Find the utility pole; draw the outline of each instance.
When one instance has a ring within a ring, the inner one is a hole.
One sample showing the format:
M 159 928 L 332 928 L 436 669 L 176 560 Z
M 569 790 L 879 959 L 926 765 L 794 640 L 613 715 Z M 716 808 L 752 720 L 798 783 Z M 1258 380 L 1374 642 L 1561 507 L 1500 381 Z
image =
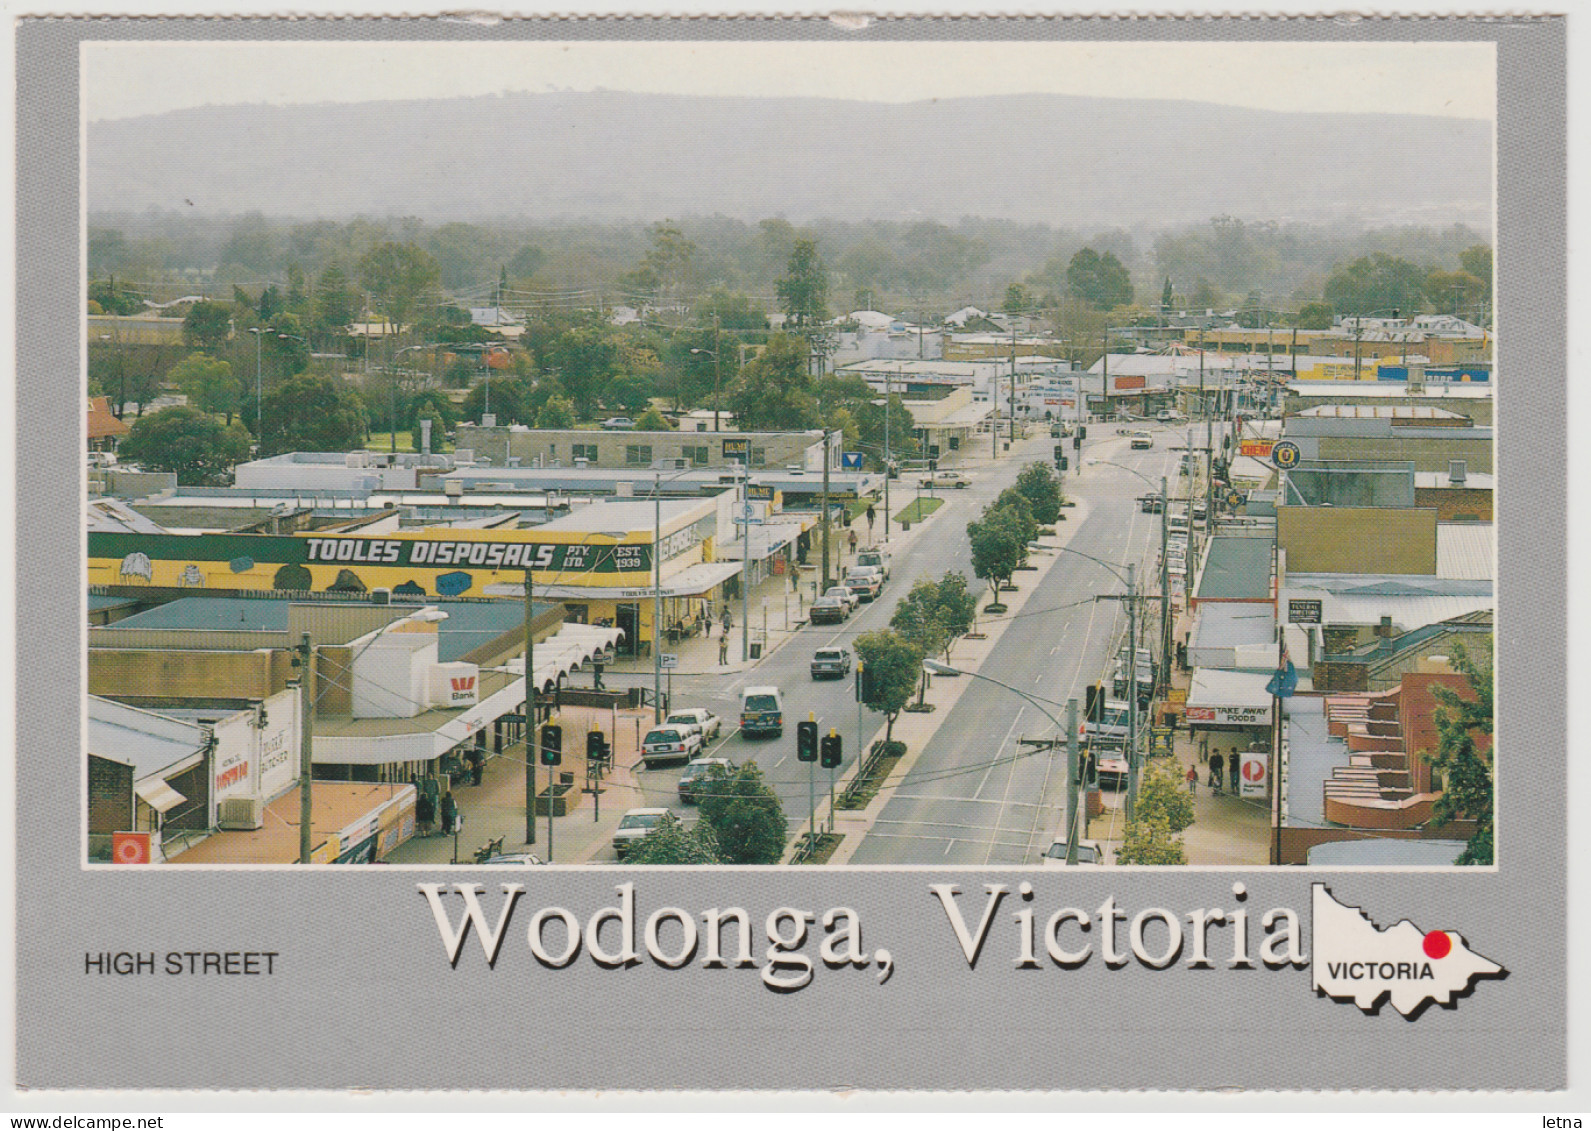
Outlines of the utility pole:
M 720 429 L 720 414 L 721 358 L 721 322 L 720 315 L 715 311 L 714 318 L 714 331 L 715 335 L 714 358 L 715 379 L 714 400 L 714 416 L 713 429 L 716 434 Z
M 315 656 L 309 632 L 303 632 L 299 648 L 301 660 L 300 699 L 301 742 L 300 761 L 300 809 L 299 864 L 310 864 L 313 847 L 312 826 L 313 805 L 312 800 L 313 729 L 316 697 Z
M 890 404 L 891 394 L 890 371 L 886 370 L 885 422 L 886 426 L 884 440 L 885 483 L 884 488 L 884 542 L 889 543 L 890 511 L 890 481 L 892 466 L 892 459 L 890 441 Z M 825 448 L 825 457 L 827 457 L 827 448 Z
M 1129 688 L 1128 703 L 1129 710 L 1128 761 L 1129 782 L 1126 809 L 1126 819 L 1129 823 L 1134 820 L 1138 793 L 1138 744 L 1137 740 L 1138 698 L 1136 678 L 1137 631 L 1135 569 L 1133 562 L 1127 564 L 1127 599 L 1129 626 L 1128 639 Z
M 1014 426 L 1015 412 L 1016 356 L 1016 327 L 1013 320 L 1011 335 L 1011 353 L 1010 358 L 1011 368 L 1008 405 L 1010 418 L 1008 426 L 1009 443 L 1015 444 Z
M 1078 743 L 1077 700 L 1073 697 L 1067 704 L 1068 787 L 1067 792 L 1067 848 L 1066 863 L 1074 866 L 1077 862 L 1077 848 L 1079 836 L 1079 789 L 1080 767 Z
M 1169 588 L 1169 565 L 1167 557 L 1168 539 L 1168 517 L 1169 503 L 1167 478 L 1162 475 L 1161 508 L 1161 637 L 1162 649 L 1161 678 L 1164 688 L 1169 689 L 1171 682 L 1171 606 Z
M 822 546 L 822 592 L 826 593 L 830 585 L 830 434 L 826 429 L 823 438 L 822 516 L 821 542 Z
M 536 842 L 535 807 L 535 768 L 539 741 L 536 716 L 536 690 L 533 671 L 534 663 L 533 615 L 533 574 L 531 568 L 526 568 L 524 606 L 525 656 L 524 680 L 525 694 L 525 771 L 524 784 L 526 815 L 526 828 L 525 843 L 533 846 Z
M 749 550 L 750 512 L 751 508 L 749 493 L 749 470 L 750 454 L 748 441 L 747 460 L 742 466 L 742 490 L 741 494 L 743 539 L 742 546 L 742 635 L 742 663 L 749 663 L 749 595 L 751 560 Z M 825 449 L 825 462 L 828 455 Z
M 661 582 L 661 473 L 655 476 L 654 493 L 654 544 L 652 548 L 653 561 L 654 605 L 652 650 L 654 662 L 654 725 L 660 724 L 663 718 L 661 691 L 661 655 L 663 614 L 662 609 Z M 743 575 L 750 563 L 743 561 Z

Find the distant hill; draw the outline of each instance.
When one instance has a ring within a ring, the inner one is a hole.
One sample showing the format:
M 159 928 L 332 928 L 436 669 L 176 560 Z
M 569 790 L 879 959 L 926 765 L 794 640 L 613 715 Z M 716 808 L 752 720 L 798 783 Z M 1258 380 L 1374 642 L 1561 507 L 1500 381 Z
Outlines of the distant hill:
M 520 94 L 441 100 L 301 106 L 221 105 L 88 126 L 89 209 L 96 212 L 163 208 L 329 217 L 400 214 L 435 220 L 516 216 L 538 221 L 642 219 L 718 213 L 739 218 L 941 219 L 977 215 L 1022 221 L 1135 223 L 1197 221 L 1221 214 L 1282 220 L 1490 224 L 1491 128 L 1487 122 L 1418 116 L 1277 113 L 1204 104 L 1041 95 L 884 104 L 802 98 L 738 99 L 597 92 Z

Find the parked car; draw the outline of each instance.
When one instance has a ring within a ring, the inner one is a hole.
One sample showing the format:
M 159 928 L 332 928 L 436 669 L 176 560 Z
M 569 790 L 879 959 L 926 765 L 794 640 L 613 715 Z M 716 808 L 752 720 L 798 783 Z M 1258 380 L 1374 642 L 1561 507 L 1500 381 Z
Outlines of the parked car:
M 486 865 L 523 866 L 540 865 L 545 864 L 543 860 L 534 854 L 523 852 L 499 853 L 491 856 L 479 863 Z
M 695 708 L 675 711 L 668 714 L 663 723 L 667 726 L 694 726 L 705 742 L 710 742 L 717 738 L 721 732 L 722 720 L 706 708 Z
M 891 557 L 887 550 L 876 546 L 862 548 L 858 552 L 855 563 L 855 567 L 875 567 L 880 570 L 884 581 L 889 580 Z
M 824 596 L 837 598 L 845 603 L 849 611 L 853 611 L 859 607 L 859 598 L 842 584 L 832 586 L 825 591 Z
M 1050 431 L 1051 438 L 1067 438 L 1071 436 L 1072 430 L 1070 426 L 1062 423 L 1057 422 L 1051 424 Z
M 1097 843 L 1079 841 L 1077 848 L 1077 864 L 1082 865 L 1099 865 L 1108 863 L 1105 853 Z M 1066 866 L 1067 850 L 1067 840 L 1061 839 L 1053 842 L 1040 858 L 1042 867 L 1050 868 Z
M 767 734 L 778 738 L 782 733 L 783 718 L 782 707 L 782 694 L 776 686 L 752 686 L 742 690 L 742 704 L 740 716 L 740 730 L 745 735 Z
M 825 595 L 813 604 L 808 612 L 811 624 L 842 624 L 850 614 L 850 605 L 839 597 Z
M 842 679 L 849 675 L 852 669 L 853 658 L 850 651 L 843 647 L 823 647 L 814 652 L 810 667 L 812 678 L 816 679 L 833 677 Z
M 876 599 L 882 587 L 882 575 L 874 566 L 851 570 L 846 579 L 846 586 L 864 603 L 870 602 Z
M 712 775 L 716 767 L 726 774 L 733 773 L 736 767 L 733 762 L 723 758 L 707 758 L 694 760 L 686 766 L 677 782 L 677 793 L 681 802 L 687 804 L 696 804 L 703 790 L 704 784 Z
M 600 423 L 602 428 L 608 430 L 632 430 L 635 426 L 634 421 L 629 418 L 621 416 L 615 416 L 604 420 Z
M 671 809 L 664 807 L 632 808 L 623 816 L 612 838 L 612 844 L 617 857 L 622 860 L 632 847 L 660 825 L 664 819 L 674 815 Z
M 688 762 L 700 753 L 704 744 L 703 736 L 693 725 L 681 726 L 664 725 L 648 732 L 643 739 L 642 755 L 645 768 L 650 770 L 657 764 L 667 762 Z
M 1107 749 L 1098 753 L 1097 775 L 1100 787 L 1117 791 L 1127 785 L 1129 771 L 1128 762 L 1124 751 Z
M 970 487 L 971 481 L 969 477 L 960 471 L 950 470 L 934 472 L 930 475 L 922 477 L 919 481 L 920 488 L 953 488 L 960 489 Z
M 1161 513 L 1164 505 L 1160 494 L 1145 494 L 1137 498 L 1141 511 L 1145 513 Z
M 1156 415 L 1156 421 L 1163 423 L 1172 423 L 1184 420 L 1185 418 L 1175 411 L 1170 409 L 1162 409 Z
M 1130 439 L 1130 449 L 1135 450 L 1148 450 L 1153 448 L 1153 435 L 1146 431 L 1139 430 L 1125 433 Z

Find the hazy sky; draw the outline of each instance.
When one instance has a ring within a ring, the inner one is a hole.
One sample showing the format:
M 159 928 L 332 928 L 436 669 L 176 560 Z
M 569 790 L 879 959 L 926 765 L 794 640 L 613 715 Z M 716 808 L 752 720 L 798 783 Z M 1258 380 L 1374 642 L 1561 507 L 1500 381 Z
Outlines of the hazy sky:
M 509 91 L 594 90 L 741 96 L 809 96 L 895 102 L 995 94 L 1046 93 L 1188 100 L 1281 111 L 1396 112 L 1493 120 L 1496 58 L 1491 44 L 1228 43 L 1210 44 L 1122 43 L 524 43 L 511 44 L 206 42 L 84 43 L 82 89 L 87 120 L 129 117 L 209 104 L 351 102 L 478 95 Z

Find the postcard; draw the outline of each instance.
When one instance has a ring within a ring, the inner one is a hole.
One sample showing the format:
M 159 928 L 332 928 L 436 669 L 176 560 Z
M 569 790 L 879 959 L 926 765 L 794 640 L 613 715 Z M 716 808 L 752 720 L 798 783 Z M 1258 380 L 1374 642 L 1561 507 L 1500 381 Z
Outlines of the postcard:
M 1566 1086 L 1565 60 L 1563 19 L 858 18 L 23 20 L 18 27 L 16 1085 L 30 1089 L 1071 1090 L 1548 1091 Z M 432 1018 L 468 1019 L 439 1041 Z

